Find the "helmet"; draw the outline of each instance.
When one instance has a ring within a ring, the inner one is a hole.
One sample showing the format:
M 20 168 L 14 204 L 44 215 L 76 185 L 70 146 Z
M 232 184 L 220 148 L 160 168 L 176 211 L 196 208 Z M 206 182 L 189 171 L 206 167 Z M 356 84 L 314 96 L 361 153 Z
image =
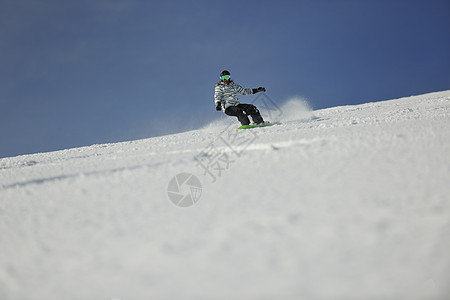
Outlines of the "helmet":
M 224 70 L 220 73 L 220 77 L 226 75 L 230 75 L 230 72 L 228 70 Z
M 230 80 L 230 72 L 226 70 L 223 70 L 220 74 L 220 78 L 223 82 L 224 80 L 226 81 Z M 225 79 L 224 77 L 225 75 Z

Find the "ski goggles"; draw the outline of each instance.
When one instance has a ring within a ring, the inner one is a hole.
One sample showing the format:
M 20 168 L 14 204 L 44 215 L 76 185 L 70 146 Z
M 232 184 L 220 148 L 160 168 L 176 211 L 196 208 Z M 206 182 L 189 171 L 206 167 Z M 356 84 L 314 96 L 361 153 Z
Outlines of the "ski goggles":
M 228 80 L 232 77 L 229 75 L 224 75 L 220 77 L 222 81 L 223 80 Z

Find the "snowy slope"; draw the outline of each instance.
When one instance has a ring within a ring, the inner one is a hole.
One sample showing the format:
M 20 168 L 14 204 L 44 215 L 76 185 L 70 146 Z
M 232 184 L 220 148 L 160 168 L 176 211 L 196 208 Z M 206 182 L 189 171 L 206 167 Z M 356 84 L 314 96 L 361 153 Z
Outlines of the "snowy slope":
M 306 112 L 299 101 L 290 101 L 279 110 L 282 125 L 237 131 L 235 121 L 227 118 L 198 130 L 167 136 L 0 159 L 0 299 L 371 299 L 449 299 L 450 264 L 450 90 L 394 100 Z M 197 202 L 189 207 L 178 207 L 169 199 L 170 180 L 180 173 L 192 174 L 201 182 L 201 189 L 192 189 L 186 184 L 181 185 L 178 195 L 192 195 Z

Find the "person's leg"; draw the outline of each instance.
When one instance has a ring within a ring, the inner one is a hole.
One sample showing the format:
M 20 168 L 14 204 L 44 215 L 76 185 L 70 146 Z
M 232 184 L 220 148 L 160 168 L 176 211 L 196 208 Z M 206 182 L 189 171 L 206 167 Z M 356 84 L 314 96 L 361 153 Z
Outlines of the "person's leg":
M 238 104 L 237 106 L 232 106 L 228 107 L 225 111 L 225 115 L 226 114 L 230 116 L 236 116 L 241 124 L 244 125 L 249 125 L 250 123 L 250 121 L 246 113 Z
M 240 104 L 236 106 L 243 110 L 246 114 L 251 116 L 254 123 L 259 124 L 264 122 L 264 121 L 257 107 L 252 104 Z

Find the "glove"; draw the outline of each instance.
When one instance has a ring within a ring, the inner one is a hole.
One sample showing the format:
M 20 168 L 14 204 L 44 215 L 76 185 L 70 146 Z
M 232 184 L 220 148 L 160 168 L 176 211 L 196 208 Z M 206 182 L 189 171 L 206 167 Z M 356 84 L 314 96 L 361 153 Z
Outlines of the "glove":
M 216 102 L 216 111 L 220 111 L 222 109 L 221 104 L 221 102 Z
M 259 87 L 255 89 L 252 89 L 254 95 L 255 94 L 259 92 L 264 92 L 267 90 L 263 87 Z

